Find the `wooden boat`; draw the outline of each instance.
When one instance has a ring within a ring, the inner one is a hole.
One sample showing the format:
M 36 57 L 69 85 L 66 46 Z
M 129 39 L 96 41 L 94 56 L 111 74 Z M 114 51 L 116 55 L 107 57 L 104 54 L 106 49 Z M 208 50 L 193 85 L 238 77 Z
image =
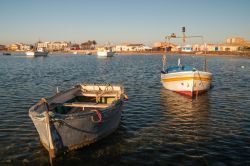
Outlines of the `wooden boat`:
M 164 71 L 162 71 L 161 76 L 161 81 L 164 87 L 169 90 L 174 91 L 178 93 L 192 97 L 203 93 L 207 91 L 211 87 L 212 75 L 210 72 L 200 71 L 195 68 L 179 65 L 180 66 L 175 66 L 169 67 Z
M 40 141 L 47 150 L 52 158 L 70 150 L 80 148 L 95 142 L 115 131 L 119 125 L 121 116 L 121 112 L 124 100 L 128 98 L 124 93 L 124 88 L 118 85 L 90 84 L 80 84 L 68 90 L 57 93 L 56 95 L 46 99 L 43 98 L 36 104 L 29 109 L 29 115 L 33 122 L 37 130 L 40 137 Z
M 2 54 L 6 56 L 10 56 L 12 54 L 8 52 L 3 52 Z
M 193 67 L 186 66 L 181 64 L 179 58 L 178 65 L 176 66 L 171 66 L 165 69 L 166 59 L 166 55 L 164 55 L 163 58 L 163 68 L 161 72 L 161 81 L 164 87 L 165 88 L 169 90 L 174 91 L 178 93 L 192 97 L 197 96 L 205 92 L 209 89 L 211 88 L 212 77 L 212 73 L 208 72 L 207 70 L 206 61 L 206 57 L 205 60 L 205 65 L 204 67 L 205 71 L 201 71 Z M 183 38 L 183 42 L 187 36 L 185 34 L 185 27 L 183 27 L 183 37 L 177 37 L 173 32 L 171 36 L 167 36 L 168 39 L 173 38 Z M 203 37 L 201 36 L 189 36 L 192 37 Z

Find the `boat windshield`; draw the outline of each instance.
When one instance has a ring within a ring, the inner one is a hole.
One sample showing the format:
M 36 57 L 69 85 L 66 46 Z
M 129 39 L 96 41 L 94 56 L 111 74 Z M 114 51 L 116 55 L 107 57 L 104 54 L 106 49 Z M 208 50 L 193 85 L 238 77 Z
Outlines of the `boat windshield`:
M 196 68 L 193 68 L 189 66 L 187 66 L 181 65 L 183 66 L 171 66 L 166 69 L 166 70 L 167 73 L 171 72 L 175 72 L 188 71 L 196 71 Z

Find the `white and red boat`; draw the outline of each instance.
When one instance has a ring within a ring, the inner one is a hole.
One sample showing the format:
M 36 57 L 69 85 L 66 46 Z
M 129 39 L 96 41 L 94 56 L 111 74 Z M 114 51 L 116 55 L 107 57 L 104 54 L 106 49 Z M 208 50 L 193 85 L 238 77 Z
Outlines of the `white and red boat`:
M 209 89 L 211 88 L 212 74 L 209 72 L 204 71 L 200 71 L 195 68 L 193 68 L 185 66 L 172 66 L 174 67 L 169 67 L 164 71 L 162 71 L 161 76 L 161 81 L 164 87 L 165 88 L 169 90 L 174 91 L 178 93 L 192 97 L 201 94 L 205 92 Z
M 211 88 L 212 77 L 212 73 L 208 72 L 207 70 L 206 61 L 206 57 L 204 65 L 205 63 L 204 70 L 206 71 L 201 71 L 195 68 L 196 67 L 191 67 L 183 65 L 181 65 L 180 60 L 179 58 L 177 66 L 170 66 L 166 68 L 165 69 L 166 59 L 166 55 L 164 55 L 163 58 L 163 68 L 161 72 L 161 81 L 164 87 L 165 88 L 172 91 L 185 95 L 192 97 L 197 96 L 205 92 Z M 203 41 L 203 36 L 186 36 L 185 33 L 185 27 L 182 27 L 183 36 L 182 37 L 178 37 L 173 33 L 169 36 L 165 37 L 169 40 L 168 43 L 170 43 L 170 38 L 181 38 L 183 39 L 183 43 L 185 43 L 185 38 L 200 37 Z

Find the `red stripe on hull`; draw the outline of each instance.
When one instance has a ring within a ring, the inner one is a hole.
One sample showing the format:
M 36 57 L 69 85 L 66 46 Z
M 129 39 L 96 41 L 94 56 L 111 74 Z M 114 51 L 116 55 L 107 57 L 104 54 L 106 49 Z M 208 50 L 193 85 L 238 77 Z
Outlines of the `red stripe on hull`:
M 174 91 L 176 92 L 183 95 L 191 97 L 195 97 L 198 92 L 198 95 L 200 95 L 208 91 L 206 90 L 199 90 L 201 91 L 196 92 L 198 91 L 192 91 L 194 92 L 188 91 Z

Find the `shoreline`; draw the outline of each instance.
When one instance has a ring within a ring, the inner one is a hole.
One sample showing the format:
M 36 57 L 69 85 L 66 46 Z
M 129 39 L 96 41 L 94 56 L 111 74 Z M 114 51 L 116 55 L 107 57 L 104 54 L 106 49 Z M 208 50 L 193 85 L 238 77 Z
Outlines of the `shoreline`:
M 115 54 L 120 55 L 153 55 L 161 55 L 163 54 L 174 55 L 172 56 L 176 55 L 193 56 L 201 56 L 218 57 L 241 57 L 250 58 L 250 52 L 227 52 L 223 51 L 219 52 L 206 52 L 208 53 L 200 52 L 173 52 L 155 51 L 145 51 L 141 52 L 143 51 L 139 52 L 118 52 Z
M 211 51 L 206 53 L 202 52 L 174 52 L 156 51 L 133 51 L 135 52 L 129 51 L 125 51 L 127 52 L 115 52 L 116 55 L 154 55 L 161 55 L 166 54 L 176 56 L 174 55 L 192 56 L 199 56 L 218 57 L 235 57 L 235 58 L 239 57 L 246 58 L 250 58 L 250 51 L 246 52 L 239 52 L 233 51 L 229 52 L 221 51 Z M 50 52 L 50 54 L 71 54 L 74 52 L 72 51 L 68 52 L 64 51 L 53 51 L 55 52 Z M 1 54 L 5 52 L 16 53 L 25 53 L 25 51 L 8 51 L 0 50 L 0 52 Z M 78 54 L 82 54 L 83 53 L 87 51 L 85 50 L 77 50 Z M 92 55 L 96 55 L 96 51 L 92 51 Z

